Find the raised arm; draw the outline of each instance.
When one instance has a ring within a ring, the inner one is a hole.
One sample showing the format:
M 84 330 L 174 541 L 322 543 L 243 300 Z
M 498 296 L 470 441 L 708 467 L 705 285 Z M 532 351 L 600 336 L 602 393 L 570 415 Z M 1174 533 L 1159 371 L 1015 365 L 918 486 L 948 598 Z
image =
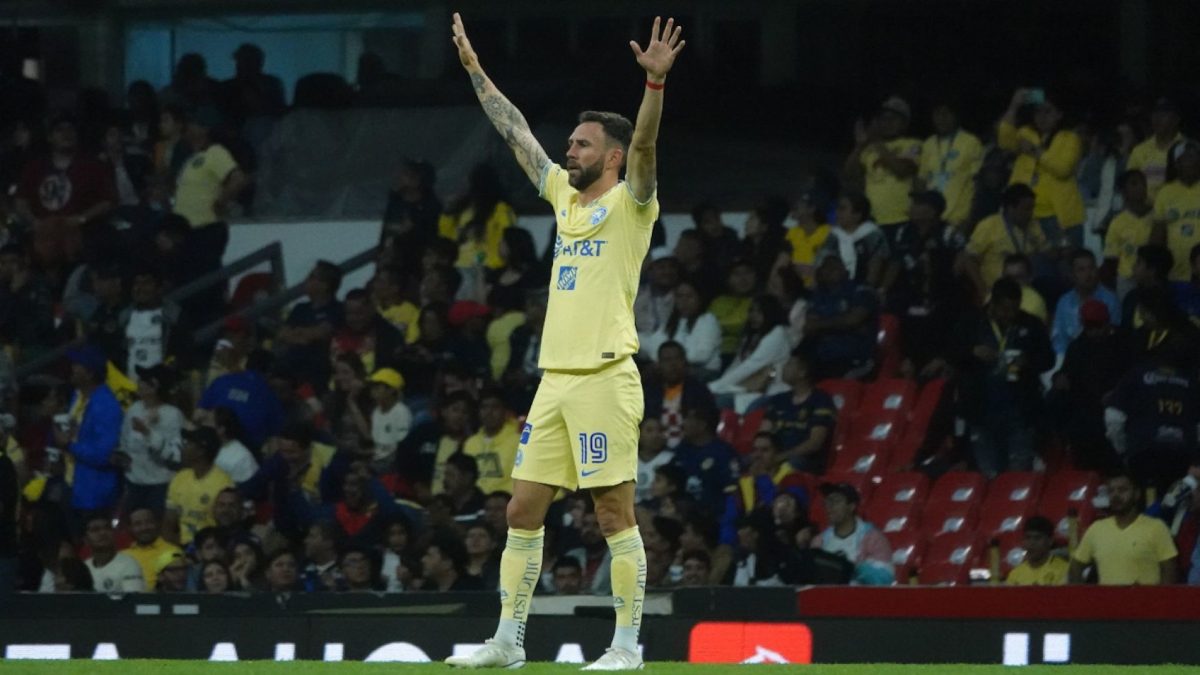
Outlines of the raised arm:
M 653 196 L 656 186 L 656 142 L 662 113 L 664 85 L 667 74 L 686 42 L 680 39 L 682 27 L 674 25 L 674 20 L 670 17 L 660 33 L 661 18 L 656 16 L 653 24 L 651 38 L 645 51 L 634 41 L 629 42 L 638 62 L 646 72 L 647 79 L 642 102 L 639 109 L 627 161 L 626 180 L 635 198 L 641 202 L 646 202 Z
M 458 50 L 460 61 L 470 77 L 472 85 L 484 111 L 512 151 L 519 165 L 534 185 L 539 185 L 543 170 L 549 163 L 549 158 L 532 133 L 524 116 L 495 86 L 484 72 L 466 34 L 460 15 L 456 12 L 453 16 L 453 40 Z

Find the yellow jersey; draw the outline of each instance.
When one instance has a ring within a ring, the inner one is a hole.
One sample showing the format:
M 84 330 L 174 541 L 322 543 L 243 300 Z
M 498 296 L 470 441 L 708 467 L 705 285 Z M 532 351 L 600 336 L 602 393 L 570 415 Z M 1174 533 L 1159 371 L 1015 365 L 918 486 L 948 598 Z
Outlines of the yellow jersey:
M 134 544 L 122 551 L 137 561 L 142 570 L 146 589 L 151 590 L 155 589 L 157 581 L 157 574 L 155 570 L 155 563 L 162 554 L 168 552 L 181 552 L 179 548 L 159 537 L 156 541 L 147 546 Z
M 419 338 L 419 321 L 420 309 L 414 304 L 407 301 L 385 308 L 379 308 L 379 314 L 397 329 L 403 332 L 406 344 L 414 344 Z
M 1054 556 L 1050 556 L 1041 566 L 1036 568 L 1032 567 L 1028 561 L 1023 562 L 1012 570 L 1005 581 L 1006 585 L 1023 586 L 1043 586 L 1066 585 L 1068 578 L 1069 564 L 1065 559 Z
M 166 502 L 167 509 L 179 512 L 180 532 L 180 543 L 186 546 L 198 531 L 215 524 L 212 513 L 212 507 L 218 494 L 225 488 L 234 486 L 232 479 L 222 470 L 214 465 L 203 478 L 197 478 L 193 469 L 188 468 L 180 471 L 169 484 Z
M 1152 136 L 1134 147 L 1131 151 L 1125 168 L 1139 170 L 1145 175 L 1149 197 L 1152 202 L 1156 198 L 1159 191 L 1166 181 L 1166 168 L 1168 160 L 1168 152 L 1174 144 L 1184 139 L 1183 134 L 1178 134 L 1164 147 L 1160 147 L 1155 137 Z
M 496 204 L 492 212 L 484 223 L 481 237 L 464 236 L 466 227 L 475 220 L 474 208 L 469 206 L 457 214 L 446 213 L 441 215 L 438 223 L 439 235 L 460 243 L 459 256 L 456 262 L 456 267 L 469 268 L 480 262 L 489 269 L 501 269 L 505 264 L 500 256 L 499 249 L 504 230 L 516 224 L 516 214 L 508 203 L 501 201 Z
M 927 188 L 941 193 L 946 201 L 946 207 L 942 215 L 946 222 L 955 226 L 961 226 L 968 220 L 975 192 L 974 178 L 981 166 L 984 152 L 982 144 L 976 136 L 960 128 L 950 137 L 932 135 L 923 142 L 919 164 L 918 178 Z
M 1161 520 L 1144 515 L 1139 515 L 1130 525 L 1123 529 L 1117 526 L 1115 518 L 1111 517 L 1102 519 L 1092 524 L 1085 533 L 1074 553 L 1074 559 L 1085 564 L 1096 562 L 1100 585 L 1158 585 L 1161 581 L 1161 563 L 1176 557 L 1178 553 L 1167 527 Z
M 1173 181 L 1161 187 L 1155 202 L 1155 217 L 1166 222 L 1167 244 L 1174 258 L 1174 265 L 1169 276 L 1172 281 L 1187 281 L 1191 279 L 1190 255 L 1191 248 L 1200 242 L 1200 181 L 1188 187 L 1179 181 Z
M 1024 126 L 1019 129 L 1004 120 L 998 126 L 997 143 L 1003 150 L 1018 153 L 1021 140 L 1026 140 L 1044 149 L 1040 157 L 1019 153 L 1014 161 L 1010 184 L 1022 183 L 1032 187 L 1036 197 L 1034 216 L 1038 218 L 1055 217 L 1063 230 L 1082 225 L 1085 219 L 1085 211 L 1082 197 L 1076 178 L 1076 170 L 1082 157 L 1082 141 L 1075 132 L 1064 130 L 1057 132 L 1046 148 L 1043 137 L 1031 126 Z
M 1022 285 L 1022 294 L 1019 309 L 1040 319 L 1043 323 L 1048 323 L 1048 311 L 1044 299 L 1032 286 Z
M 508 419 L 494 436 L 488 436 L 483 428 L 466 440 L 462 452 L 476 459 L 479 471 L 477 486 L 484 494 L 500 491 L 511 493 L 513 488 L 512 472 L 520 439 L 520 434 L 515 420 Z
M 865 171 L 865 192 L 871 207 L 873 219 L 876 224 L 883 226 L 898 224 L 909 220 L 908 211 L 911 199 L 910 195 L 913 185 L 912 179 L 897 178 L 892 172 L 876 164 L 881 154 L 872 146 L 862 152 L 860 159 Z M 885 142 L 884 146 L 899 156 L 918 164 L 921 154 L 921 142 L 914 138 L 897 138 Z
M 430 493 L 436 495 L 445 493 L 444 480 L 444 475 L 446 463 L 449 457 L 462 450 L 462 443 L 450 436 L 445 435 L 439 438 L 435 455 L 435 460 L 431 478 Z
M 1002 215 L 998 213 L 983 219 L 976 227 L 967 244 L 966 251 L 979 259 L 980 269 L 985 288 L 989 290 L 996 280 L 1002 275 L 1004 259 L 1010 254 L 1019 253 L 1029 256 L 1045 251 L 1048 247 L 1043 231 L 1037 224 L 1031 222 L 1027 228 L 1023 229 L 1008 226 Z
M 217 144 L 213 144 L 203 151 L 193 154 L 180 170 L 176 186 L 174 212 L 186 218 L 193 228 L 198 228 L 220 221 L 221 217 L 214 211 L 213 206 L 220 195 L 225 181 L 232 172 L 238 168 L 236 161 L 226 148 Z
M 569 184 L 567 172 L 556 163 L 551 163 L 543 170 L 538 192 L 554 209 L 558 229 L 553 252 L 553 264 L 539 363 L 539 368 L 553 370 L 594 370 L 638 352 L 639 344 L 632 306 L 638 290 L 642 263 L 648 251 L 653 225 L 660 212 L 656 193 L 646 203 L 639 203 L 627 183 L 622 180 L 589 204 L 579 203 L 579 192 Z
M 786 239 L 790 243 L 792 251 L 792 262 L 796 267 L 808 288 L 814 288 L 815 280 L 814 276 L 815 272 L 814 268 L 817 251 L 821 249 L 829 235 L 831 230 L 830 225 L 821 223 L 811 233 L 807 232 L 804 227 L 796 226 L 789 229 L 786 234 Z
M 1136 260 L 1137 249 L 1149 242 L 1152 228 L 1151 211 L 1140 217 L 1127 209 L 1115 215 L 1110 223 L 1105 238 L 1104 257 L 1118 260 L 1117 273 L 1118 277 L 1127 279 L 1132 277 L 1133 267 Z

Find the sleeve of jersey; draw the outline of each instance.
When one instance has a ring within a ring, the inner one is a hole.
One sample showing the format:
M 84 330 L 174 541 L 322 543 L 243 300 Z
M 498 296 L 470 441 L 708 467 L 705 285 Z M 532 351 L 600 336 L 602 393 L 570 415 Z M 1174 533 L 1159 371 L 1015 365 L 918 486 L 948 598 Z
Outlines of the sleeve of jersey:
M 630 204 L 631 202 L 633 210 L 639 215 L 638 223 L 647 226 L 652 225 L 659 215 L 659 204 L 657 198 L 657 188 L 646 201 L 640 201 L 634 194 L 630 185 L 626 181 L 624 185 Z
M 543 170 L 538 184 L 539 195 L 557 209 L 559 198 L 569 189 L 568 174 L 561 166 L 553 162 L 548 162 Z
M 235 170 L 239 168 L 237 163 L 230 152 L 222 146 L 216 145 L 211 148 L 208 159 L 209 169 L 216 176 L 218 180 L 223 181 Z

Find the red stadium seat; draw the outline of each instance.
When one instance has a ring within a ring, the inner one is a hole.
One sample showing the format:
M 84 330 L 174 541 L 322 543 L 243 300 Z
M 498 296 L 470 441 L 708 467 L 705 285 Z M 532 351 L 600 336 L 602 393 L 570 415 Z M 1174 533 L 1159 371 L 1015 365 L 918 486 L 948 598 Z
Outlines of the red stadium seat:
M 1000 566 L 1002 578 L 1006 579 L 1011 570 L 1022 563 L 1025 557 L 1024 540 L 1023 532 L 1008 532 L 998 538 L 1000 550 Z
M 870 506 L 883 508 L 892 503 L 906 503 L 918 505 L 923 505 L 927 498 L 929 491 L 929 480 L 924 474 L 912 472 L 887 474 L 883 476 L 881 481 L 875 488 Z
M 743 415 L 733 445 L 738 454 L 743 455 L 750 453 L 753 448 L 754 438 L 761 429 L 766 410 L 762 408 L 758 408 Z
M 974 472 L 954 471 L 943 474 L 934 485 L 927 501 L 930 505 L 945 503 L 962 502 L 981 503 L 985 495 L 986 481 L 982 475 Z
M 737 412 L 731 409 L 722 409 L 717 432 L 719 438 L 730 445 L 734 445 L 740 428 L 740 417 Z
M 866 441 L 858 440 L 849 442 L 845 447 L 836 449 L 830 470 L 834 472 L 863 474 L 871 476 L 880 476 L 885 472 L 888 462 L 889 444 L 885 441 Z
M 922 584 L 952 585 L 969 583 L 971 569 L 982 565 L 985 548 L 975 532 L 970 531 L 943 534 L 933 538 L 929 543 L 922 561 L 919 579 Z
M 920 568 L 926 547 L 926 543 L 918 531 L 912 530 L 902 530 L 897 532 L 885 533 L 892 547 L 892 561 L 896 568 L 896 581 L 902 584 L 907 582 L 912 573 Z
M 902 357 L 900 334 L 901 328 L 899 318 L 891 314 L 881 314 L 879 322 L 879 329 L 877 335 L 877 359 L 879 363 L 879 377 L 884 378 L 892 377 L 898 372 Z
M 1067 515 L 1072 509 L 1077 512 L 1080 522 L 1080 532 L 1091 523 L 1096 512 L 1091 502 L 1101 482 L 1097 473 L 1082 471 L 1060 471 L 1048 477 L 1037 510 L 1038 514 L 1046 517 L 1055 523 L 1056 534 L 1064 539 L 1068 533 Z
M 923 440 L 928 432 L 930 424 L 941 403 L 947 380 L 939 378 L 929 382 L 922 387 L 910 412 L 907 434 L 917 435 Z
M 862 394 L 863 384 L 857 380 L 845 379 L 830 379 L 818 382 L 817 387 L 829 395 L 833 400 L 839 415 L 855 413 L 858 409 Z
M 859 410 L 897 411 L 906 416 L 913 408 L 917 399 L 917 387 L 915 382 L 911 380 L 894 378 L 886 378 L 867 384 L 864 390 Z
M 1008 533 L 1020 532 L 1026 519 L 1036 514 L 1036 506 L 1042 490 L 1043 475 L 1032 472 L 1008 472 L 998 476 L 991 481 L 980 514 L 979 532 L 988 537 L 993 537 Z
M 899 501 L 879 501 L 878 496 L 878 489 L 875 490 L 875 498 L 863 517 L 887 536 L 892 534 L 904 531 L 918 532 L 921 519 L 921 508 L 919 503 Z
M 938 503 L 927 503 L 922 512 L 922 527 L 927 536 L 932 538 L 945 533 L 976 532 L 979 519 L 979 504 L 975 502 L 940 502 Z

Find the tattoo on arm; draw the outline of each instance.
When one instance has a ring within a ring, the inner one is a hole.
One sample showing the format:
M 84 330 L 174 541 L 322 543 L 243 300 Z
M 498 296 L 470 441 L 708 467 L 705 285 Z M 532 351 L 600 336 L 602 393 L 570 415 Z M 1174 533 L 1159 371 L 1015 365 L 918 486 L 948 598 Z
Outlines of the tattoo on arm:
M 518 163 L 532 182 L 538 185 L 543 170 L 549 162 L 549 158 L 533 135 L 523 114 L 504 96 L 494 87 L 482 73 L 472 73 L 470 77 L 474 89 L 485 113 L 512 151 Z

